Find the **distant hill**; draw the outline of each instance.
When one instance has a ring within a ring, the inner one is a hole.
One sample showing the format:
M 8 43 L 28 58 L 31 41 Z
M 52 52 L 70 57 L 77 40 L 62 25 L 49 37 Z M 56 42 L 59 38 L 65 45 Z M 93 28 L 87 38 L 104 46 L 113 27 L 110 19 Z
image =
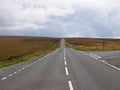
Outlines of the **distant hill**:
M 70 47 L 80 50 L 91 51 L 95 51 L 110 50 L 120 50 L 120 39 L 111 39 L 105 38 L 107 39 L 99 38 L 66 38 L 68 48 L 69 47 Z
M 43 52 L 49 49 L 54 49 L 60 45 L 58 44 L 60 39 L 45 37 L 38 37 L 22 36 L 0 36 L 0 61 L 3 61 L 8 60 L 13 58 L 16 59 L 27 55 L 30 54 L 38 52 Z

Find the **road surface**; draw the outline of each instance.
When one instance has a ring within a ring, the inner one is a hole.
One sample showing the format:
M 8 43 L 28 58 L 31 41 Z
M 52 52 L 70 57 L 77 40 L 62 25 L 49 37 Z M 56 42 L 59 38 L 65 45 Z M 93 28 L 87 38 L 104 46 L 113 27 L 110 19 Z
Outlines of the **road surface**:
M 14 72 L 10 72 L 1 77 L 0 82 L 0 90 L 120 90 L 120 71 L 106 64 L 101 62 L 96 58 L 95 58 L 87 53 L 81 51 L 77 51 L 73 49 L 69 48 L 65 48 L 64 39 L 62 39 L 61 42 L 60 48 L 49 54 L 44 57 L 37 58 L 37 60 L 32 63 L 20 68 L 15 67 L 14 68 Z M 0 71 L 1 74 L 4 71 Z

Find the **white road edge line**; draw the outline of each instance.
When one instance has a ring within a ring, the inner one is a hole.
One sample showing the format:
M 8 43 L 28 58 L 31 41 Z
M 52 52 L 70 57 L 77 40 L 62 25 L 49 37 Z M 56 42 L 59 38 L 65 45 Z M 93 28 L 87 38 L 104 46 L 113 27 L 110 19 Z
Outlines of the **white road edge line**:
M 101 62 L 117 70 L 120 71 L 120 68 L 117 67 L 108 63 L 103 60 L 101 60 Z
M 8 77 L 14 76 L 13 75 L 13 74 L 9 74 Z
M 99 59 L 102 57 L 95 54 L 91 53 L 89 54 Z
M 97 60 L 100 58 L 94 57 L 96 56 L 88 55 L 90 56 Z
M 66 67 L 65 66 L 65 71 L 67 76 L 69 76 L 68 68 Z
M 74 90 L 73 87 L 72 82 L 69 80 L 68 82 L 70 90 Z
M 105 60 L 98 60 L 98 58 L 96 59 L 96 57 L 94 57 L 84 52 L 83 53 L 85 54 L 97 60 L 98 61 L 99 61 L 115 69 L 119 71 L 120 71 L 120 68 L 117 67 L 104 61 Z M 99 55 L 99 57 L 100 57 L 100 56 Z
M 23 67 L 22 69 L 24 70 L 26 68 Z
M 22 69 L 17 70 L 20 72 L 21 70 Z
M 30 65 L 27 65 L 27 67 L 30 67 Z
M 20 69 L 13 73 L 13 74 L 9 74 L 8 77 L 14 76 L 12 75 L 15 74 L 19 73 L 17 71 L 19 71 L 20 73 L 21 69 L 25 70 L 24 69 L 28 67 L 29 67 L 34 64 L 43 59 L 57 52 L 58 49 L 55 50 L 55 51 L 43 57 L 37 61 L 33 62 L 33 63 L 26 66 Z M 3 80 L 7 79 L 7 77 L 3 77 L 3 78 L 0 79 Z
M 4 80 L 8 78 L 6 77 L 5 77 L 0 80 Z
M 27 67 L 29 67 L 34 64 L 38 62 L 51 55 L 57 52 L 58 50 L 57 48 L 54 52 L 50 53 L 45 56 L 41 58 L 37 61 L 33 62 L 33 63 L 28 65 Z M 23 68 L 22 67 L 22 69 L 23 69 Z M 24 69 L 25 69 L 25 68 L 24 67 Z
M 17 74 L 17 72 L 12 73 L 15 74 Z
M 98 58 L 92 55 L 85 52 L 81 51 L 82 53 L 91 57 L 97 60 L 98 60 Z

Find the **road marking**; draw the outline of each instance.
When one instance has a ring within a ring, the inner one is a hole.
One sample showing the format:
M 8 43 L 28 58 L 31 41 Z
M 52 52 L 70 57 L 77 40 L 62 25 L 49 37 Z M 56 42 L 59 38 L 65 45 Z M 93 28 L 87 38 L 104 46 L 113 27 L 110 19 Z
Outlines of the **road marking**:
M 57 52 L 59 49 L 56 49 L 54 52 L 50 53 L 45 56 L 41 58 L 36 61 L 35 61 L 31 64 L 30 64 L 26 67 L 29 67 L 34 64 L 40 61 L 53 54 Z M 24 69 L 26 68 L 21 68 Z
M 68 68 L 67 67 L 66 54 L 66 50 L 64 48 L 64 59 L 65 69 L 66 75 L 69 77 L 67 78 L 71 78 L 69 76 Z M 68 80 L 69 89 L 72 90 L 74 90 L 71 80 Z
M 70 90 L 74 90 L 73 87 L 72 82 L 69 80 L 68 82 Z
M 64 60 L 66 60 L 66 56 L 64 54 Z
M 15 74 L 17 74 L 17 72 L 12 73 Z
M 84 52 L 84 54 L 88 55 L 92 57 L 98 61 L 99 61 L 115 69 L 119 71 L 120 71 L 120 68 L 117 67 L 113 65 L 106 62 L 104 61 L 106 60 L 97 60 L 103 57 L 97 56 L 99 55 L 91 54 L 91 55 Z M 94 55 L 94 56 L 93 57 L 93 55 Z
M 100 60 L 101 62 L 117 70 L 120 71 L 120 68 L 117 67 L 108 63 L 103 60 Z
M 94 58 L 98 60 L 99 59 L 101 59 L 101 57 L 97 55 L 90 53 L 89 55 Z
M 0 80 L 4 80 L 8 78 L 6 77 L 5 77 Z
M 101 57 L 95 54 L 91 53 L 89 53 L 89 54 L 98 58 L 102 58 Z
M 45 56 L 39 59 L 37 60 L 39 61 L 34 61 L 33 63 L 26 66 L 22 68 L 13 73 L 13 74 L 9 74 L 8 77 L 14 76 L 12 75 L 15 74 L 19 73 L 17 71 L 19 71 L 20 73 L 21 70 L 27 68 L 36 63 L 40 61 L 41 60 L 42 60 L 47 57 L 57 52 L 59 49 L 58 49 L 53 52 L 49 54 L 48 54 Z M 0 79 L 3 80 L 7 79 L 7 77 L 3 77 L 3 78 Z
M 98 58 L 94 56 L 90 55 L 88 56 L 90 56 L 97 60 L 98 60 Z
M 64 61 L 64 64 L 67 65 L 67 63 L 68 62 Z
M 120 68 L 117 67 L 104 61 L 105 60 L 99 60 L 101 62 L 119 71 L 120 71 Z M 94 58 L 98 60 L 99 59 L 102 58 L 100 56 L 93 54 L 92 53 L 90 56 Z M 91 56 L 91 55 L 95 55 L 93 56 Z
M 13 75 L 13 74 L 9 74 L 8 77 L 14 76 Z
M 66 60 L 65 56 L 64 59 L 65 60 Z
M 66 55 L 66 50 L 64 48 L 64 58 L 65 70 L 67 76 L 69 76 L 68 68 L 67 68 Z M 70 90 L 74 90 L 73 87 L 72 83 L 69 79 L 68 83 Z
M 27 67 L 30 67 L 30 65 L 27 65 Z
M 66 67 L 65 66 L 65 71 L 67 76 L 69 76 L 68 68 Z
M 20 72 L 21 70 L 22 69 L 17 70 Z
M 83 52 L 82 53 L 89 56 L 97 60 L 101 58 L 101 57 L 91 53 L 88 54 L 88 53 L 81 51 L 79 52 Z
M 23 67 L 22 69 L 24 70 L 26 68 Z

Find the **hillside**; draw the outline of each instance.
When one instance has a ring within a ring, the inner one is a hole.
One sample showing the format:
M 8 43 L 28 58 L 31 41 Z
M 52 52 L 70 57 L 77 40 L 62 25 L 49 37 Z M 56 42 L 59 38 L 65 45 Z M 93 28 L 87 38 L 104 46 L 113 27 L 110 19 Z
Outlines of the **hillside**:
M 59 47 L 59 41 L 60 39 L 53 38 L 43 37 L 33 37 L 17 36 L 0 36 L 0 65 L 2 65 L 4 63 L 9 63 L 14 62 L 14 61 L 22 58 L 28 55 L 34 55 L 32 54 L 39 55 L 44 54 L 53 50 Z
M 99 51 L 108 50 L 106 51 L 111 50 L 120 50 L 120 39 L 108 39 L 94 38 L 66 38 L 67 46 L 70 47 L 74 48 L 78 50 L 91 51 Z

